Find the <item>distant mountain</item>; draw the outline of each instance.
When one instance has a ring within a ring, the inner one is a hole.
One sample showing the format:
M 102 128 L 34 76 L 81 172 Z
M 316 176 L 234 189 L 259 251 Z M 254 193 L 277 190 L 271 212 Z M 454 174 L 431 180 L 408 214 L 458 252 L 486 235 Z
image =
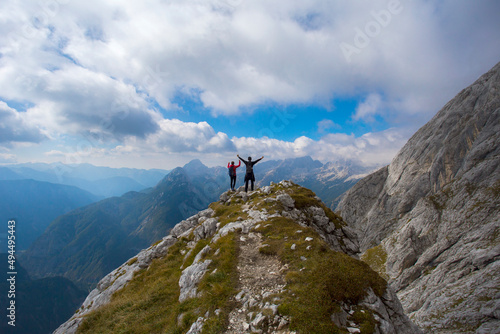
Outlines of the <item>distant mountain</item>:
M 6 167 L 0 167 L 0 180 L 15 180 L 22 179 L 22 177 L 21 176 L 10 169 Z
M 64 321 L 74 313 L 85 298 L 86 292 L 80 290 L 70 281 L 61 277 L 46 278 L 37 280 L 32 280 L 22 266 L 17 261 L 16 266 L 16 293 L 15 298 L 10 299 L 6 296 L 10 289 L 9 282 L 5 276 L 8 271 L 5 265 L 7 262 L 7 254 L 0 254 L 2 273 L 0 284 L 0 291 L 4 292 L 0 300 L 0 307 L 3 311 L 3 318 L 0 322 L 0 333 L 7 334 L 47 334 L 51 333 Z M 15 300 L 16 312 L 16 318 L 15 327 L 8 325 L 8 321 L 6 309 L 10 300 Z
M 79 207 L 89 204 L 99 199 L 97 196 L 76 187 L 37 181 L 33 180 L 10 180 L 6 181 L 0 181 L 0 217 L 1 221 L 5 222 L 12 218 L 16 218 L 16 233 L 17 241 L 16 245 L 18 250 L 23 250 L 28 248 L 35 239 L 43 233 L 50 223 L 57 217 Z M 2 233 L 0 240 L 0 251 L 6 252 L 6 235 Z
M 123 261 L 166 234 L 177 223 L 183 219 L 204 208 L 222 192 L 221 183 L 226 180 L 225 169 L 215 168 L 206 173 L 190 175 L 182 168 L 176 168 L 151 190 L 142 193 L 130 192 L 120 197 L 113 197 L 70 212 L 56 219 L 45 232 L 22 256 L 23 262 L 28 270 L 34 277 L 63 276 L 70 279 L 83 288 L 94 285 L 97 281 Z
M 100 167 L 87 164 L 67 165 L 59 163 L 50 164 L 36 163 L 25 163 L 27 164 L 7 165 L 0 168 L 0 180 L 28 179 L 75 186 L 102 197 L 120 196 L 129 191 L 139 191 L 156 185 L 168 172 L 167 170 L 154 169 L 146 170 L 127 168 L 120 168 Z
M 340 214 L 350 225 L 358 229 L 363 258 L 388 279 L 398 294 L 406 311 L 413 320 L 429 333 L 500 333 L 500 117 L 500 63 L 449 102 L 424 126 L 414 135 L 395 157 L 390 165 L 364 178 L 348 191 L 339 206 Z
M 282 180 L 290 180 L 302 186 L 312 189 L 330 208 L 334 209 L 339 201 L 339 197 L 347 190 L 355 184 L 358 180 L 374 170 L 374 167 L 367 167 L 359 166 L 347 161 L 329 162 L 324 164 L 307 156 L 306 157 L 264 162 L 255 165 L 255 172 L 257 176 L 257 183 L 260 185 L 267 185 L 271 182 L 279 182 Z M 244 176 L 244 172 L 240 175 Z

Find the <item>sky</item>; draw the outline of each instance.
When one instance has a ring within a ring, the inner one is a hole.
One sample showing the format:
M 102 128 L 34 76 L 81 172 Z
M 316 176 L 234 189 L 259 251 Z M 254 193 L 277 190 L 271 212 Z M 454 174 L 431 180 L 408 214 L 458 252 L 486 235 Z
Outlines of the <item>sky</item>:
M 462 0 L 348 0 L 150 0 L 140 1 L 118 0 L 2 0 L 0 4 L 0 164 L 35 162 L 91 163 L 99 166 L 170 169 L 197 158 L 209 166 L 223 165 L 240 155 L 280 159 L 310 156 L 323 162 L 345 160 L 367 166 L 387 165 L 407 140 L 453 97 L 500 61 L 500 2 L 495 0 L 468 1 Z

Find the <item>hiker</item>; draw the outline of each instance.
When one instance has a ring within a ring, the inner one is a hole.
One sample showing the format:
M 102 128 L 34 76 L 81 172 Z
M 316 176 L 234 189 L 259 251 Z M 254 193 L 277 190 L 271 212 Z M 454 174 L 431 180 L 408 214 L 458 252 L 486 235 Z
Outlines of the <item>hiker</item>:
M 230 186 L 231 190 L 235 191 L 236 177 L 236 169 L 241 166 L 241 161 L 240 161 L 238 166 L 235 166 L 234 161 L 229 162 L 231 163 L 228 162 L 228 166 L 227 166 L 230 178 Z
M 248 161 L 246 161 L 238 155 L 237 156 L 240 160 L 244 162 L 246 166 L 245 183 L 245 192 L 247 192 L 248 188 L 248 182 L 251 181 L 251 191 L 255 190 L 254 189 L 254 187 L 255 177 L 253 171 L 253 166 L 258 162 L 264 158 L 264 156 L 263 156 L 259 159 L 252 161 L 252 157 L 248 157 Z

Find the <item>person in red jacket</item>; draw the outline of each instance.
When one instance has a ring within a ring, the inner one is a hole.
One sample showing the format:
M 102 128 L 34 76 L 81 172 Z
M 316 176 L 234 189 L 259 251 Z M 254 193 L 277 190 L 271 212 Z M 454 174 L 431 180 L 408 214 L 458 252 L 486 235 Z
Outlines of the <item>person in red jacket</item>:
M 228 162 L 228 168 L 230 179 L 230 184 L 231 190 L 235 191 L 236 177 L 236 169 L 241 166 L 241 161 L 240 161 L 238 166 L 235 166 L 234 161 L 229 162 L 231 163 Z

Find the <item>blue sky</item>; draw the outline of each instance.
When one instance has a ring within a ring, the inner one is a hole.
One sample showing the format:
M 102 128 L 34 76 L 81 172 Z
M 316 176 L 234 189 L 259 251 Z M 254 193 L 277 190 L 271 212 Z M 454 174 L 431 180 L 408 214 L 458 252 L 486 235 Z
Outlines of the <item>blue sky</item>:
M 357 0 L 353 1 L 309 0 L 294 1 L 234 0 L 105 1 L 53 0 L 48 2 L 7 0 L 0 3 L 0 163 L 43 162 L 84 163 L 115 167 L 172 168 L 198 158 L 208 165 L 222 165 L 238 153 L 276 159 L 309 155 L 321 161 L 348 160 L 367 166 L 386 165 L 415 131 L 424 124 L 449 100 L 500 61 L 500 3 L 496 1 Z

